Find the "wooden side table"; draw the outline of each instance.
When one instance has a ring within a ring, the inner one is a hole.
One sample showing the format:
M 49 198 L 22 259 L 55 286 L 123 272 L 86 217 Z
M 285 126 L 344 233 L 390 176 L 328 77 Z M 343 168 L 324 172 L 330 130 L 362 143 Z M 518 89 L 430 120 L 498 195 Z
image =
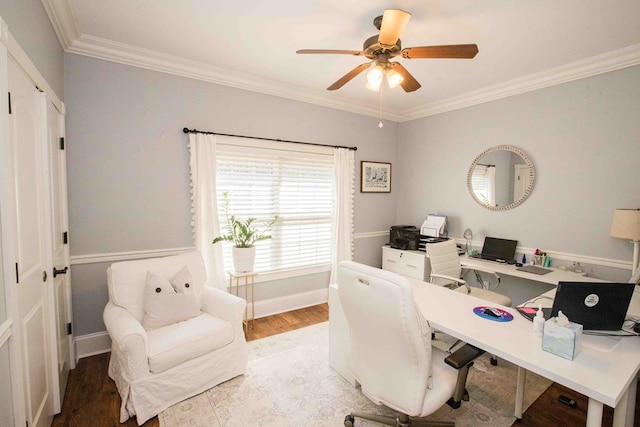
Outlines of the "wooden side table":
M 241 279 L 244 279 L 244 286 L 245 290 L 244 294 L 244 298 L 247 302 L 245 309 L 245 314 L 243 322 L 245 329 L 245 334 L 247 330 L 250 319 L 251 323 L 251 329 L 253 329 L 253 323 L 255 319 L 254 292 L 254 287 L 256 272 L 237 272 L 233 270 L 227 270 L 227 274 L 229 275 L 229 282 L 230 292 L 233 293 L 234 284 L 235 282 L 235 292 L 236 296 L 239 296 L 239 287 L 241 283 Z M 248 291 L 249 285 L 251 288 L 251 315 L 249 318 L 249 306 Z

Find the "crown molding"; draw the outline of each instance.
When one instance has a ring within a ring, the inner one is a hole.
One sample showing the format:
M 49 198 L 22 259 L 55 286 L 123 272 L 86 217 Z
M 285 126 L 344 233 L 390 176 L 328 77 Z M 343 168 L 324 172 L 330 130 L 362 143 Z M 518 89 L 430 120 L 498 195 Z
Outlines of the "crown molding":
M 401 113 L 402 121 L 408 121 L 468 107 L 512 96 L 609 72 L 640 64 L 640 43 L 628 47 L 554 68 L 500 84 L 491 86 L 478 90 L 413 109 L 406 110 Z
M 564 83 L 640 64 L 640 44 L 635 45 L 513 80 L 415 108 L 399 111 L 383 110 L 342 98 L 336 98 L 323 91 L 312 90 L 266 79 L 254 75 L 235 72 L 231 73 L 226 69 L 117 42 L 82 34 L 73 10 L 70 0 L 42 0 L 63 49 L 67 52 L 207 82 L 289 99 L 368 116 L 399 122 L 404 122 L 464 108 Z
M 69 0 L 42 0 L 42 3 L 62 47 L 66 51 L 81 35 L 78 22 L 72 5 Z
M 255 75 L 237 72 L 230 73 L 229 70 L 207 64 L 133 46 L 82 34 L 66 50 L 67 52 L 170 74 L 178 76 L 265 94 L 347 111 L 368 116 L 378 117 L 380 113 L 378 109 L 370 106 L 337 99 L 328 99 L 324 91 L 316 91 L 263 78 Z M 400 121 L 403 117 L 393 112 L 383 110 L 381 115 L 384 119 L 396 121 Z

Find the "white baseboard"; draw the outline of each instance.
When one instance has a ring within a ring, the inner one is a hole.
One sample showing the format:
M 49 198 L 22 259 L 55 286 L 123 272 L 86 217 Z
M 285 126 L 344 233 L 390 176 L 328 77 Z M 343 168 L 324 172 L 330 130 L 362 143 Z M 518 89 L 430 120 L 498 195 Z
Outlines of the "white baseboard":
M 255 302 L 255 317 L 260 318 L 285 312 L 316 305 L 328 302 L 328 288 L 296 294 L 260 301 Z
M 78 359 L 108 352 L 111 350 L 111 340 L 107 332 L 105 331 L 75 337 L 76 357 Z
M 316 290 L 262 301 L 255 302 L 255 318 L 260 318 L 285 312 L 316 305 L 328 302 L 328 288 Z M 111 340 L 107 332 L 105 331 L 75 337 L 75 343 L 77 359 L 91 356 L 108 352 L 111 350 Z

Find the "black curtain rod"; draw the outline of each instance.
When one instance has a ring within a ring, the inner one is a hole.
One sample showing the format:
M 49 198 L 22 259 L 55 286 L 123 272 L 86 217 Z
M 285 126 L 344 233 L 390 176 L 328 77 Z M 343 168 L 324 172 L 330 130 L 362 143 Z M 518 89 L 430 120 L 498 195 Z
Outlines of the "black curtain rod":
M 195 133 L 215 135 L 236 137 L 243 138 L 263 140 L 270 141 L 290 143 L 317 146 L 339 148 L 343 148 L 355 151 L 358 149 L 354 145 L 353 147 L 341 146 L 337 145 L 335 146 L 316 143 L 285 140 L 269 138 L 259 137 L 246 136 L 242 135 L 229 134 L 205 131 L 201 131 L 196 129 L 189 129 L 185 127 L 183 130 L 184 134 L 191 133 Z

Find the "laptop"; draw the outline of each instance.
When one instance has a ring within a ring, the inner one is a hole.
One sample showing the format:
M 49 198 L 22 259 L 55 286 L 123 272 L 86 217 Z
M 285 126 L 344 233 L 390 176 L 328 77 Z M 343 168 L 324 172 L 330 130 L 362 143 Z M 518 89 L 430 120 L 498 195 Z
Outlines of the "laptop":
M 481 253 L 470 257 L 505 263 L 513 263 L 515 260 L 515 254 L 518 241 L 514 240 L 490 237 L 485 237 Z
M 621 331 L 635 287 L 633 283 L 578 282 L 559 282 L 552 308 L 542 308 L 545 319 L 557 316 L 558 311 L 562 311 L 571 322 L 583 325 L 583 331 Z M 532 307 L 520 307 L 516 310 L 529 319 L 532 320 L 538 308 Z

